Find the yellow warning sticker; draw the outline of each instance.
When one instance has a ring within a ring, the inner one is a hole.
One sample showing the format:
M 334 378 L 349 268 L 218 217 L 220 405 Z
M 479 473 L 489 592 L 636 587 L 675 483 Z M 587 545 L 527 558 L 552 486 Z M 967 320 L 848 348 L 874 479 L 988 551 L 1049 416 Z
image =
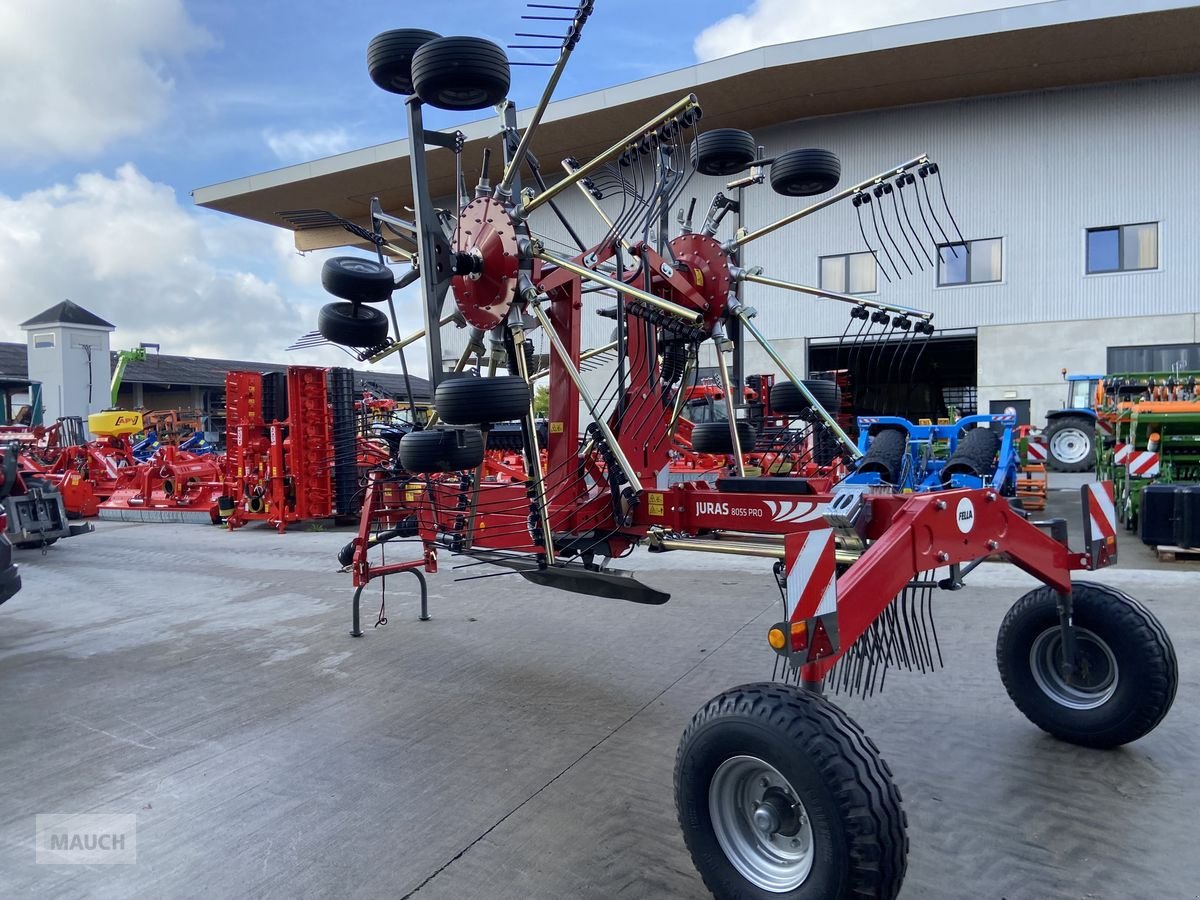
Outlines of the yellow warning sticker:
M 412 503 L 420 500 L 422 489 L 419 487 L 415 488 L 406 488 L 406 502 Z
M 664 495 L 661 493 L 647 493 L 647 500 L 648 512 L 650 516 L 660 517 L 664 517 Z
M 692 270 L 693 278 L 697 287 L 703 287 L 705 279 L 702 271 L 698 268 L 693 267 Z
M 561 421 L 550 421 L 549 431 L 553 434 L 560 434 L 564 432 L 564 423 Z

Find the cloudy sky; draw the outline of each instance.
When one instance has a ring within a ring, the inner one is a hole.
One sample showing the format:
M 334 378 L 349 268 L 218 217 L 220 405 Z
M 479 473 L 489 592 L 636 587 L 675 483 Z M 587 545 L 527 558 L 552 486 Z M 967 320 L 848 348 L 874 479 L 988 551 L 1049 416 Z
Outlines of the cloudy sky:
M 282 348 L 313 326 L 324 297 L 319 287 L 320 254 L 297 255 L 288 232 L 192 206 L 191 189 L 402 137 L 398 99 L 371 86 L 365 70 L 365 46 L 374 34 L 392 27 L 421 27 L 452 34 L 468 21 L 475 33 L 506 44 L 521 26 L 522 3 L 458 0 L 450 4 L 360 4 L 307 0 L 0 0 L 0 319 L 0 340 L 25 340 L 16 323 L 67 297 L 117 324 L 113 348 L 157 341 L 163 352 L 304 363 L 346 360 L 332 351 L 288 355 Z M 558 92 L 561 98 L 763 45 L 1008 5 L 990 0 L 867 0 L 838 4 L 815 0 L 690 0 L 684 22 L 680 3 L 601 0 Z M 516 67 L 512 97 L 523 107 L 537 100 L 546 70 Z M 456 124 L 438 112 L 435 127 Z

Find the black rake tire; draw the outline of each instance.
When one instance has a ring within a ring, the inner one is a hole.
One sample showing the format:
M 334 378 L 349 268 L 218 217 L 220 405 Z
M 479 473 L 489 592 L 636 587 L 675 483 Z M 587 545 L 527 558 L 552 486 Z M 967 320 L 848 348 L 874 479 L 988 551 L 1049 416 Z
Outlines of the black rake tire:
M 997 640 L 997 664 L 1006 690 L 1018 709 L 1039 728 L 1062 740 L 1087 747 L 1107 749 L 1135 741 L 1153 730 L 1170 710 L 1178 685 L 1178 666 L 1174 648 L 1162 625 L 1142 604 L 1114 588 L 1097 583 L 1077 582 L 1073 583 L 1073 620 L 1084 671 L 1080 680 L 1069 685 L 1053 666 L 1043 664 L 1061 657 L 1056 591 L 1046 585 L 1021 597 L 1004 617 Z
M 410 95 L 414 93 L 412 74 L 412 58 L 416 51 L 425 44 L 440 37 L 436 32 L 420 29 L 395 29 L 381 33 L 371 40 L 368 46 L 367 55 L 368 72 L 372 81 L 383 90 L 400 95 Z
M 714 176 L 729 176 L 745 170 L 754 162 L 757 156 L 757 144 L 753 136 L 748 132 L 738 129 L 725 128 L 703 132 L 696 137 L 691 148 L 691 158 L 700 174 Z
M 389 267 L 375 260 L 347 256 L 327 259 L 322 266 L 321 281 L 325 290 L 339 299 L 359 303 L 370 303 L 381 302 L 391 297 L 395 284 L 393 273 Z
M 770 390 L 769 399 L 772 412 L 782 414 L 795 414 L 807 412 L 812 408 L 808 400 L 793 383 L 785 380 L 777 382 Z M 803 380 L 803 384 L 823 408 L 832 415 L 838 411 L 841 401 L 840 390 L 836 382 L 819 379 Z
M 771 166 L 770 179 L 773 190 L 780 195 L 794 197 L 815 195 L 829 191 L 837 185 L 840 179 L 841 170 L 839 158 L 830 151 L 819 149 L 798 149 L 786 152 L 776 157 Z
M 908 847 L 905 813 L 891 771 L 873 742 L 847 714 L 819 695 L 783 684 L 752 684 L 731 689 L 713 699 L 697 712 L 683 733 L 676 759 L 674 782 L 678 818 L 689 853 L 706 886 L 718 900 L 779 900 L 831 900 L 835 898 L 895 898 L 904 879 Z M 726 854 L 718 830 L 728 836 L 746 828 L 735 808 L 715 822 L 712 805 L 722 808 L 722 774 L 743 760 L 763 762 L 786 782 L 785 798 L 800 801 L 806 822 L 792 839 L 807 842 L 811 835 L 811 868 L 798 884 L 776 884 L 767 889 L 749 878 Z
M 440 383 L 435 391 L 434 406 L 443 422 L 454 425 L 476 425 L 510 421 L 520 418 L 528 412 L 530 403 L 529 387 L 519 376 L 495 376 L 487 378 L 464 377 L 449 379 Z
M 412 79 L 416 94 L 426 103 L 437 108 L 456 111 L 478 110 L 493 106 L 506 98 L 510 83 L 510 65 L 504 50 L 493 42 L 477 37 L 452 36 L 435 39 L 423 44 L 412 58 Z
M 384 313 L 376 309 L 347 302 L 329 303 L 322 307 L 318 316 L 318 330 L 322 336 L 333 343 L 354 347 L 370 347 L 380 344 L 387 338 L 388 328 L 388 320 Z
M 727 421 L 700 422 L 693 426 L 691 441 L 693 451 L 697 453 L 723 453 L 728 454 L 733 452 L 732 437 Z M 736 426 L 739 444 L 743 453 L 753 450 L 757 432 L 749 422 L 739 421 Z
M 421 474 L 445 473 L 474 469 L 482 462 L 484 455 L 482 435 L 479 430 L 468 428 L 436 428 L 407 434 L 400 442 L 399 453 L 401 466 L 410 473 Z

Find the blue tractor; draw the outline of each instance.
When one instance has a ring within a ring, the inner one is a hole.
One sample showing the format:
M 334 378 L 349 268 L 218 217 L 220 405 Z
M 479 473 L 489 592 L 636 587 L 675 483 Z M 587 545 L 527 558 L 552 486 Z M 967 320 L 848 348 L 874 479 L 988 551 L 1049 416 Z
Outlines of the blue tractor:
M 1092 470 L 1095 460 L 1095 436 L 1097 416 L 1094 407 L 1094 401 L 1097 385 L 1104 376 L 1097 374 L 1079 374 L 1069 375 L 1064 368 L 1062 374 L 1068 386 L 1067 400 L 1063 409 L 1049 411 L 1043 435 L 1048 451 L 1047 465 L 1051 470 L 1063 472 L 1082 472 Z

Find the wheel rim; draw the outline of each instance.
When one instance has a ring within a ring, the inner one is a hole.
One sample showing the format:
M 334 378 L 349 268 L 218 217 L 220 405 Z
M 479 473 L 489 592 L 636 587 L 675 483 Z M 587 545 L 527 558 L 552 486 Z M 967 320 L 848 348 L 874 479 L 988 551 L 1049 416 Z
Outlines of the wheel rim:
M 1106 642 L 1087 629 L 1075 627 L 1077 657 L 1076 670 L 1069 683 L 1062 675 L 1063 650 L 1060 627 L 1055 626 L 1041 633 L 1030 648 L 1030 662 L 1034 679 L 1043 692 L 1056 702 L 1071 709 L 1086 710 L 1098 708 L 1112 698 L 1118 686 L 1119 672 L 1116 658 Z
M 1087 458 L 1091 448 L 1091 441 L 1081 429 L 1070 427 L 1058 431 L 1050 440 L 1050 452 L 1061 462 L 1070 464 L 1080 462 Z
M 727 858 L 743 877 L 760 889 L 774 893 L 792 891 L 807 880 L 813 866 L 814 838 L 808 815 L 788 780 L 770 764 L 751 756 L 737 756 L 726 760 L 716 769 L 709 786 L 709 810 L 715 834 Z

